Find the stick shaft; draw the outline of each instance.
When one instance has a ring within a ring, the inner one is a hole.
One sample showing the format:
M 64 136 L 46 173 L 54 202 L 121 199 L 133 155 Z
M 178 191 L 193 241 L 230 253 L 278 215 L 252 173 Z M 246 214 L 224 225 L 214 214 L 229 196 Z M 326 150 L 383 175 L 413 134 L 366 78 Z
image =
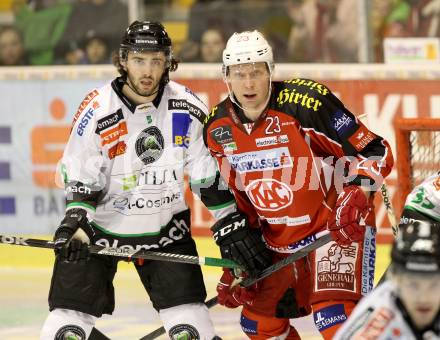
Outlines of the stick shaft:
M 104 255 L 124 258 L 127 259 L 140 259 L 164 261 L 181 263 L 199 265 L 203 265 L 230 268 L 239 268 L 239 265 L 232 261 L 227 259 L 223 259 L 207 257 L 202 257 L 187 255 L 148 251 L 143 249 L 136 249 L 125 247 L 113 248 L 115 247 L 105 247 L 96 245 L 92 245 L 88 248 L 91 254 Z M 53 241 L 46 240 L 0 235 L 0 243 L 4 244 L 52 249 L 56 248 Z
M 289 256 L 280 261 L 278 261 L 259 273 L 256 277 L 243 280 L 240 284 L 244 287 L 248 287 L 261 280 L 284 267 L 306 256 L 311 252 L 333 240 L 330 235 L 327 231 L 313 243 L 301 249 Z M 165 333 L 165 328 L 161 327 L 141 338 L 140 340 L 152 340 L 157 338 Z M 217 296 L 205 301 L 205 305 L 209 308 L 213 307 L 218 303 Z

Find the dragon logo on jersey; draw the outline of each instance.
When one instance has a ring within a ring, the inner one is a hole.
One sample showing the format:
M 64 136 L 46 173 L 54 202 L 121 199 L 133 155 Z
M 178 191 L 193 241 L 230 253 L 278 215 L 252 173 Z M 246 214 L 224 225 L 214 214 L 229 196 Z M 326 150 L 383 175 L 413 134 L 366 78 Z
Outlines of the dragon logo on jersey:
M 251 182 L 245 189 L 246 193 L 254 206 L 261 210 L 270 211 L 277 211 L 290 205 L 293 200 L 293 193 L 289 186 L 281 182 L 274 179 L 259 179 Z
M 164 140 L 163 136 L 160 131 L 156 126 L 150 126 L 142 131 L 138 136 L 136 141 L 135 148 L 137 156 L 141 159 L 143 163 L 147 165 L 152 163 L 159 159 L 163 153 L 164 147 Z

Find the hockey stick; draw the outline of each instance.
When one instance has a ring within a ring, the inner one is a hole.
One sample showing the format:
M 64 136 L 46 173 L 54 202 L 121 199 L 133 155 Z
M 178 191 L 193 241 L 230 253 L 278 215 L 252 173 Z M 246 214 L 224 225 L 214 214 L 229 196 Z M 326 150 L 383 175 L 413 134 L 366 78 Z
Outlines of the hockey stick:
M 190 264 L 211 266 L 231 268 L 240 268 L 240 266 L 231 260 L 226 259 L 206 257 L 167 253 L 159 252 L 147 251 L 143 249 L 128 249 L 124 247 L 117 248 L 113 247 L 107 247 L 95 245 L 92 245 L 88 247 L 91 254 L 104 255 L 124 258 L 129 260 L 134 259 L 140 259 L 164 261 L 170 262 Z M 50 249 L 56 249 L 53 241 L 39 239 L 25 238 L 21 237 L 0 235 L 0 244 L 4 244 L 35 247 Z
M 244 287 L 248 287 L 263 279 L 284 267 L 306 256 L 311 252 L 328 243 L 333 240 L 327 231 L 324 231 L 317 234 L 318 235 L 322 235 L 314 242 L 300 249 L 294 253 L 287 257 L 273 264 L 262 271 L 258 275 L 254 277 L 244 279 L 240 284 L 240 285 Z M 165 333 L 164 327 L 161 327 L 141 338 L 140 340 L 152 340 L 156 338 Z M 205 304 L 209 309 L 214 306 L 218 303 L 217 296 L 206 301 Z
M 384 180 L 380 190 L 383 201 L 386 208 L 387 215 L 392 229 L 393 236 L 396 237 L 398 232 L 398 224 L 397 219 L 391 200 L 386 183 L 384 178 Z M 368 114 L 363 114 L 356 117 L 360 119 L 363 124 L 368 127 L 368 123 L 366 119 Z M 379 280 L 377 286 L 384 282 L 388 268 L 387 268 Z

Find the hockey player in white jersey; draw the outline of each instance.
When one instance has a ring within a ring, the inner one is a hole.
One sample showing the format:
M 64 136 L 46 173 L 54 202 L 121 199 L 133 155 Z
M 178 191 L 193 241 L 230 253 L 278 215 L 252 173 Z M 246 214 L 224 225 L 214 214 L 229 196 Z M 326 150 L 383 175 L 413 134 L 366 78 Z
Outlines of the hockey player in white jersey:
M 113 283 L 118 261 L 111 257 L 90 255 L 86 244 L 92 243 L 105 246 L 159 250 L 163 252 L 198 255 L 190 230 L 190 213 L 184 198 L 184 172 L 188 173 L 193 191 L 197 190 L 217 218 L 222 218 L 236 210 L 234 198 L 228 190 L 219 190 L 219 176 L 215 163 L 204 146 L 202 135 L 202 123 L 207 114 L 207 108 L 188 88 L 169 80 L 169 72 L 177 69 L 177 62 L 172 55 L 170 38 L 161 23 L 135 21 L 125 32 L 115 64 L 121 76 L 101 88 L 95 89 L 86 96 L 75 115 L 70 137 L 63 156 L 61 170 L 64 178 L 67 204 L 65 216 L 55 233 L 54 239 L 57 246 L 57 253 L 49 295 L 49 313 L 41 333 L 41 339 L 66 339 L 68 335 L 76 335 L 75 339 L 88 339 L 97 318 L 113 312 L 115 303 Z M 154 261 L 134 264 L 140 278 L 171 339 L 200 339 L 209 340 L 217 338 L 205 304 L 206 293 L 200 266 Z
M 392 247 L 391 262 L 387 281 L 379 286 L 363 299 L 337 333 L 335 339 L 339 340 L 352 339 L 374 339 L 383 340 L 387 339 L 424 340 L 440 339 L 440 173 L 428 178 L 408 195 L 400 222 L 398 235 Z

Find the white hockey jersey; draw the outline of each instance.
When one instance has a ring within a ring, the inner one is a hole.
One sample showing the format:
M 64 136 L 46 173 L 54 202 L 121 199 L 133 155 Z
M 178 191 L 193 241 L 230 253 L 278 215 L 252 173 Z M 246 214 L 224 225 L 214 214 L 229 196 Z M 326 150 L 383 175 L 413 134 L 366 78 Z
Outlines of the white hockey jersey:
M 407 197 L 405 204 L 405 209 L 415 210 L 428 216 L 437 221 L 440 221 L 440 172 L 431 176 L 426 179 L 419 185 L 415 187 L 412 191 Z
M 396 288 L 392 281 L 386 281 L 361 300 L 347 320 L 343 324 L 334 337 L 335 340 L 389 340 L 393 339 L 418 340 L 439 340 L 440 319 L 436 319 L 434 326 L 435 330 L 428 330 L 422 333 L 412 328 L 405 317 L 406 312 L 396 302 L 396 298 L 395 294 Z
M 117 78 L 112 82 L 89 93 L 80 106 L 74 118 L 71 134 L 62 159 L 62 172 L 65 184 L 67 199 L 67 209 L 81 207 L 86 209 L 94 227 L 103 234 L 117 238 L 141 238 L 146 248 L 157 248 L 180 238 L 189 231 L 189 212 L 184 196 L 184 177 L 186 172 L 193 183 L 204 183 L 218 177 L 217 165 L 205 147 L 202 136 L 202 123 L 207 113 L 207 108 L 189 89 L 172 81 L 168 83 L 153 102 L 134 106 L 122 93 L 123 79 Z M 218 190 L 218 186 L 212 186 L 211 202 L 213 206 L 220 207 L 215 212 L 217 218 L 235 210 L 235 202 L 229 190 Z M 118 246 L 113 243 L 97 242 L 102 245 Z

